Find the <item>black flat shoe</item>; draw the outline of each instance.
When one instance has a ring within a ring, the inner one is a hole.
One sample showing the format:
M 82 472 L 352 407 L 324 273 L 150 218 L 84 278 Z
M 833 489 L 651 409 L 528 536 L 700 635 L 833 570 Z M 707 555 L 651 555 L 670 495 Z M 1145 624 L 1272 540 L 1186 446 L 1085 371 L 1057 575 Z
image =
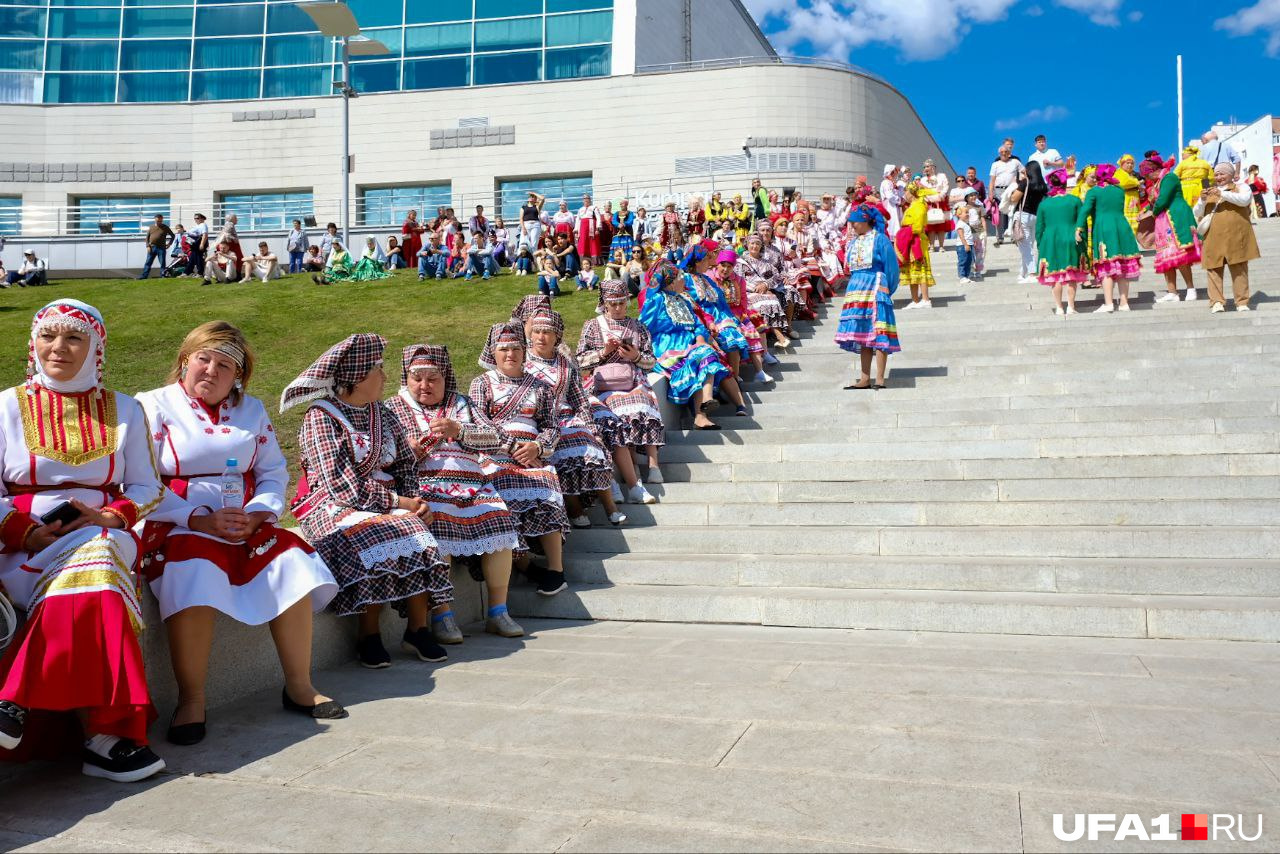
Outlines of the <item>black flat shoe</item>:
M 286 687 L 282 692 L 282 705 L 285 710 L 304 715 L 317 720 L 333 720 L 346 718 L 350 715 L 345 708 L 337 702 L 332 700 L 309 706 L 297 703 L 289 697 Z
M 882 390 L 887 386 L 884 384 L 875 384 L 870 387 L 874 390 Z
M 865 385 L 855 384 L 843 386 L 843 390 L 868 390 L 876 387 L 870 384 Z
M 700 405 L 699 410 L 701 414 L 708 415 L 718 409 L 720 405 L 719 400 L 711 399 Z
M 695 425 L 695 430 L 721 430 L 720 424 L 712 423 L 708 425 Z
M 180 746 L 192 746 L 201 742 L 207 734 L 205 721 L 194 722 L 178 725 L 172 723 L 173 717 L 176 717 L 176 710 L 171 718 L 171 722 L 166 734 L 166 739 L 169 743 Z

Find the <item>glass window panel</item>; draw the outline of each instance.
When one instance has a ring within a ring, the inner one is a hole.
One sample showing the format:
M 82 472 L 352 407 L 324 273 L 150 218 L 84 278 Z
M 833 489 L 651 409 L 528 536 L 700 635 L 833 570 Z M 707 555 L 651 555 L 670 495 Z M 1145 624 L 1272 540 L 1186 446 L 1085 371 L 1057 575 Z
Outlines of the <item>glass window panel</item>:
M 215 218 L 220 220 L 233 213 L 238 217 L 238 228 L 243 231 L 283 230 L 289 227 L 293 219 L 303 219 L 314 214 L 313 192 L 271 193 L 224 194 L 215 208 Z
M 125 37 L 149 37 L 190 36 L 192 29 L 192 20 L 193 12 L 191 8 L 155 8 L 153 9 L 125 9 L 124 14 L 123 33 Z
M 191 61 L 191 40 L 143 40 L 123 42 L 121 46 L 121 70 L 187 70 Z
M 409 210 L 417 210 L 420 222 L 433 218 L 438 207 L 452 205 L 451 182 L 437 184 L 419 186 L 364 189 L 357 204 L 357 224 L 365 226 L 397 226 L 402 224 Z
M 406 24 L 470 20 L 472 16 L 472 0 L 406 0 Z
M 85 38 L 100 37 L 118 38 L 121 21 L 121 11 L 117 9 L 56 9 L 50 11 L 49 37 L 81 37 Z
M 66 42 L 50 41 L 48 45 L 47 62 L 47 70 L 82 71 L 115 71 L 117 46 L 116 42 L 100 41 Z
M 261 65 L 262 41 L 260 37 L 243 38 L 196 39 L 193 68 L 237 68 L 256 67 Z
M 327 64 L 316 66 L 307 66 L 280 68 L 269 68 L 264 71 L 263 97 L 270 98 L 314 96 L 332 93 L 332 65 Z
M 402 4 L 393 0 L 345 0 L 355 17 L 362 31 L 373 27 L 398 26 L 402 23 Z
M 390 56 L 398 58 L 401 54 L 402 29 L 397 27 L 393 29 L 367 30 L 362 30 L 362 34 L 368 37 L 382 42 L 391 51 Z M 383 54 L 383 56 L 351 56 L 351 62 L 363 62 L 385 60 L 390 57 Z
M 352 66 L 352 84 L 358 93 L 367 93 L 385 91 L 394 91 L 399 89 L 399 71 L 400 65 L 399 61 L 374 63 L 362 63 Z
M 266 65 L 270 66 L 314 64 L 332 61 L 331 48 L 329 39 L 319 34 L 311 35 L 269 36 L 266 40 Z
M 170 200 L 168 195 L 139 197 L 83 197 L 73 198 L 73 204 L 78 205 L 78 211 L 71 214 L 73 231 L 82 234 L 99 232 L 99 223 L 108 222 L 112 224 L 114 233 L 140 233 L 149 227 L 156 213 L 170 216 Z
M 0 234 L 7 235 L 16 235 L 21 233 L 22 213 L 22 197 L 0 197 Z
M 191 0 L 124 0 L 125 7 L 144 7 L 167 6 L 192 6 Z
M 195 72 L 193 76 L 192 101 L 250 99 L 259 97 L 259 70 L 227 71 Z
M 46 73 L 44 81 L 44 102 L 49 103 L 110 103 L 115 101 L 115 74 L 74 74 Z
M 405 57 L 461 53 L 469 53 L 471 49 L 471 35 L 472 25 L 468 23 L 421 27 L 410 27 L 405 30 Z
M 572 208 L 583 194 L 593 194 L 593 180 L 591 176 L 578 176 L 555 179 L 530 179 L 503 181 L 498 182 L 498 206 L 504 219 L 508 221 L 519 220 L 520 208 L 526 201 L 529 193 L 534 192 L 546 196 L 548 209 L 553 211 L 561 199 L 568 200 Z
M 474 59 L 474 84 L 479 85 L 534 81 L 541 79 L 541 51 L 520 53 L 484 55 L 476 55 Z
M 475 15 L 476 19 L 527 15 L 540 15 L 543 11 L 543 0 L 475 0 Z
M 537 17 L 494 21 L 480 21 L 475 24 L 475 47 L 476 51 L 487 50 L 497 50 L 542 47 L 543 18 Z
M 546 0 L 546 13 L 566 12 L 593 9 L 613 9 L 613 0 Z
M 260 3 L 251 5 L 201 8 L 196 9 L 196 19 L 195 30 L 197 36 L 213 36 L 262 34 L 264 24 L 264 5 Z
M 0 7 L 0 32 L 7 36 L 20 37 L 25 36 L 43 38 L 45 34 L 45 11 L 40 9 L 8 8 Z
M 272 4 L 267 7 L 267 33 L 317 32 L 318 28 L 307 14 L 292 3 L 278 4 Z
M 546 17 L 546 46 L 572 45 L 599 42 L 612 42 L 612 12 L 593 12 L 591 13 L 550 16 Z
M 0 73 L 0 103 L 35 103 L 39 101 L 40 75 L 35 73 Z
M 546 51 L 546 80 L 560 79 L 605 76 L 610 75 L 611 65 L 611 45 L 553 50 Z
M 0 44 L 0 68 L 20 70 L 41 70 L 44 58 L 44 42 L 38 41 L 2 40 Z
M 465 56 L 438 59 L 406 61 L 404 71 L 404 90 L 466 87 L 469 83 L 470 57 Z
M 178 73 L 122 73 L 120 77 L 119 102 L 167 102 L 186 101 L 188 97 L 189 72 L 183 71 Z

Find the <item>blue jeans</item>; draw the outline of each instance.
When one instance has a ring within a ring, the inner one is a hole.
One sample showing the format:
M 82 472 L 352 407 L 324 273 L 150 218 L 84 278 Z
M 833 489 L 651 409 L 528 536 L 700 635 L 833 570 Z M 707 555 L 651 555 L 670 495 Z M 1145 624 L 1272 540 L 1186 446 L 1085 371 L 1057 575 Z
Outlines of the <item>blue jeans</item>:
M 560 272 L 563 277 L 571 278 L 577 275 L 580 263 L 578 256 L 574 252 L 563 257 Z
M 961 246 L 957 246 L 956 251 L 958 276 L 963 279 L 969 279 L 973 274 L 974 253 L 972 247 L 968 248 Z
M 290 259 L 288 272 L 291 274 L 303 272 L 303 261 L 306 254 L 302 251 L 289 251 L 289 257 Z
M 152 246 L 148 248 L 147 258 L 140 276 L 143 279 L 149 278 L 153 263 L 158 261 L 161 270 L 163 271 L 166 265 L 166 250 L 164 247 Z
M 480 274 L 494 276 L 498 274 L 498 266 L 492 255 L 480 255 L 473 253 L 469 255 L 469 261 L 468 270 L 469 274 Z
M 443 277 L 445 272 L 446 260 L 444 254 L 436 254 L 432 255 L 420 255 L 418 261 L 418 271 L 420 276 L 427 277 Z
M 547 274 L 541 274 L 538 278 L 538 283 L 539 293 L 543 295 L 559 295 L 558 279 L 555 275 Z
M 515 270 L 527 273 L 533 272 L 533 265 L 532 258 L 526 255 L 522 255 L 515 260 Z

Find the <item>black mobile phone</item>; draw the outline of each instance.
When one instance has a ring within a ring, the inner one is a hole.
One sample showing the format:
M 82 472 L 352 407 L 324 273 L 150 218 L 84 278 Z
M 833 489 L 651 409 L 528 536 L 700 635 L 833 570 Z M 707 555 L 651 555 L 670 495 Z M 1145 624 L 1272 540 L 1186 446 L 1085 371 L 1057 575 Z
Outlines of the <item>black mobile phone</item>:
M 64 501 L 47 513 L 42 516 L 42 522 L 46 525 L 50 525 L 56 522 L 61 522 L 64 526 L 74 521 L 82 515 L 80 510 L 68 501 Z

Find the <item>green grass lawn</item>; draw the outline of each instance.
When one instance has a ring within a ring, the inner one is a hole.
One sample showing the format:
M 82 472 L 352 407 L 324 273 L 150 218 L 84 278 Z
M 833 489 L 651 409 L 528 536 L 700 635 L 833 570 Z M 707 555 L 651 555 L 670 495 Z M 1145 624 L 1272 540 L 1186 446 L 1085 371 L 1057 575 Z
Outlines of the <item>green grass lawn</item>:
M 388 397 L 398 390 L 401 347 L 421 341 L 449 346 L 462 390 L 480 370 L 476 362 L 491 323 L 506 319 L 520 298 L 537 290 L 536 276 L 516 277 L 506 270 L 493 280 L 453 280 L 418 282 L 415 273 L 401 271 L 380 282 L 315 286 L 308 275 L 292 275 L 271 283 L 225 284 L 202 287 L 199 279 L 67 279 L 40 288 L 11 288 L 0 294 L 0 330 L 10 355 L 0 360 L 1 380 L 7 387 L 23 381 L 31 318 L 37 309 L 60 296 L 86 301 L 101 310 L 108 330 L 107 383 L 112 388 L 130 394 L 163 385 L 183 337 L 195 326 L 209 320 L 226 320 L 243 329 L 254 351 L 257 365 L 248 392 L 265 400 L 286 454 L 296 464 L 297 431 L 305 408 L 276 415 L 281 390 L 328 347 L 355 332 L 376 332 L 387 338 Z M 555 306 L 565 317 L 567 343 L 575 347 L 583 322 L 594 315 L 597 293 L 566 290 Z

